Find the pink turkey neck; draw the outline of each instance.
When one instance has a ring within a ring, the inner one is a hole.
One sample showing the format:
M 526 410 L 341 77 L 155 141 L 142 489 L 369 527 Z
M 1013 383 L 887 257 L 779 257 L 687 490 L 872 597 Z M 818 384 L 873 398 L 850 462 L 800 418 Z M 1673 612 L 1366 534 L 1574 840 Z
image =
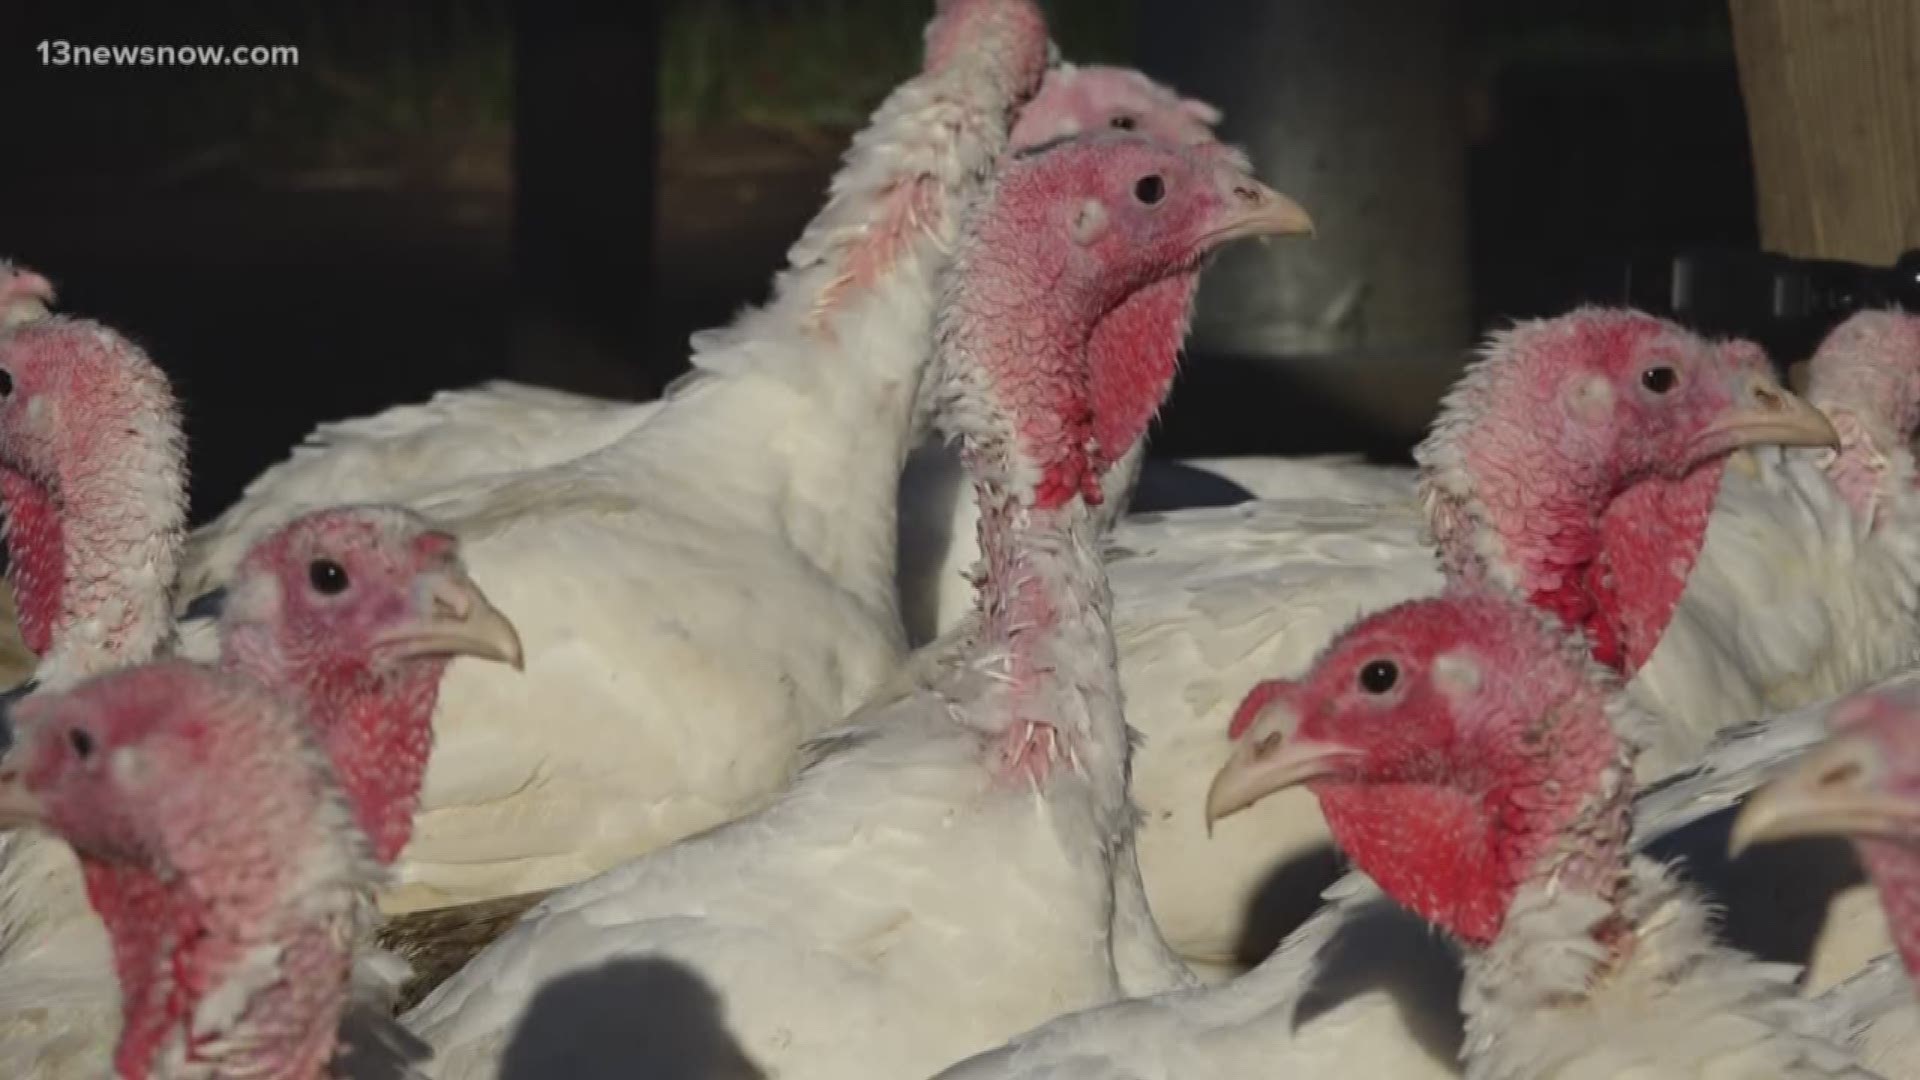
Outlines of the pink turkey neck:
M 1630 676 L 1644 665 L 1657 647 L 1679 603 L 1704 544 L 1726 465 L 1723 457 L 1699 466 L 1681 480 L 1655 478 L 1633 485 L 1610 503 L 1600 518 L 1600 553 L 1588 570 L 1584 582 L 1595 608 L 1583 624 L 1593 642 L 1595 659 Z
M 108 932 L 126 1020 L 115 1056 L 116 1076 L 134 1080 L 143 1080 L 178 1018 L 191 1010 L 186 1003 L 187 988 L 169 975 L 166 958 L 197 930 L 189 913 L 178 909 L 166 883 L 148 868 L 100 861 L 83 855 L 79 859 L 89 899 Z
M 1097 324 L 1088 344 L 1094 433 L 1103 469 L 1114 464 L 1139 440 L 1144 438 L 1152 419 L 1170 391 L 1199 280 L 1197 270 L 1156 282 L 1131 295 Z
M 431 658 L 410 660 L 376 671 L 368 657 L 297 660 L 286 658 L 258 628 L 239 628 L 223 641 L 223 665 L 274 687 L 292 681 L 302 719 L 316 732 L 359 827 L 368 835 L 375 858 L 383 865 L 390 865 L 409 841 L 433 738 L 431 722 L 447 660 Z
M 205 996 L 218 992 L 215 972 L 229 974 L 263 944 L 237 932 L 230 920 L 244 921 L 247 913 L 228 909 L 221 896 L 197 896 L 176 877 L 164 876 L 145 866 L 106 863 L 83 856 L 80 861 L 90 901 L 109 933 L 123 1003 L 124 1025 L 115 1054 L 116 1075 L 124 1080 L 149 1080 L 164 1050 L 185 1030 Z M 275 1024 L 274 1036 L 289 1035 L 288 1027 L 307 1026 L 295 1041 L 291 1059 L 275 1058 L 276 1070 L 258 1074 L 294 1078 L 319 1077 L 334 1048 L 336 1012 L 328 1010 L 330 989 L 291 978 L 282 989 L 267 992 L 277 1000 L 253 1003 L 251 1022 Z M 348 963 L 329 940 L 332 930 L 314 925 L 276 942 L 282 952 L 278 961 L 287 971 L 314 971 L 317 965 Z
M 984 370 L 993 412 L 1001 418 L 985 432 L 967 432 L 962 455 L 974 480 L 983 573 L 977 598 L 984 641 L 1006 643 L 1015 716 L 1002 742 L 1002 773 L 1043 783 L 1059 760 L 1072 756 L 1100 776 L 1109 768 L 1103 756 L 1122 755 L 1110 763 L 1115 776 L 1124 768 L 1124 736 L 1102 730 L 1061 732 L 1046 699 L 1073 667 L 1086 666 L 1093 681 L 1115 681 L 1105 579 L 1100 571 L 1090 505 L 1098 501 L 1100 475 L 1142 437 L 1171 382 L 1197 279 L 1197 270 L 1148 283 L 1087 326 L 1071 308 L 1080 301 L 1035 284 L 1030 265 L 979 265 L 1020 259 L 1004 255 L 979 257 L 968 276 L 1005 269 L 1014 283 L 1006 291 L 973 289 L 956 303 L 952 364 L 971 360 Z M 1038 474 L 1031 490 L 1016 490 L 1016 477 Z M 1114 687 L 1087 686 L 1078 691 L 1097 697 Z M 1007 296 L 1025 291 L 1025 299 L 1008 305 Z M 1123 807 L 1124 790 L 1111 800 Z
M 1145 435 L 1154 413 L 1170 389 L 1198 280 L 1198 272 L 1178 274 L 1137 291 L 1097 322 L 1083 347 L 1088 368 L 1099 469 L 1109 467 Z M 1018 513 L 1005 491 L 976 482 L 976 495 L 983 510 L 978 531 L 990 585 L 1031 578 L 1016 574 L 1017 544 L 1012 543 Z M 1055 616 L 1051 603 L 1042 597 L 991 597 L 984 593 L 990 635 L 1000 639 L 1015 634 L 1012 626 L 1051 626 Z M 1043 481 L 1043 490 L 1064 491 L 1070 485 L 1060 480 Z M 1009 619 L 996 629 L 992 615 L 997 612 Z
M 62 623 L 62 603 L 66 574 L 66 549 L 60 512 L 49 490 L 17 470 L 0 467 L 0 496 L 5 498 L 5 537 L 9 552 L 8 581 L 14 592 L 18 623 L 24 644 L 39 657 L 51 649 L 57 627 Z
M 1623 879 L 1633 790 L 1618 773 L 1619 746 L 1594 695 L 1588 700 L 1555 705 L 1558 724 L 1518 761 L 1501 762 L 1498 777 L 1480 796 L 1449 783 L 1364 783 L 1324 780 L 1312 784 L 1337 845 L 1400 904 L 1475 948 L 1488 947 L 1502 930 L 1509 908 L 1522 885 L 1553 875 L 1558 888 L 1613 900 Z
M 1492 579 L 1492 584 L 1515 592 L 1570 627 L 1591 627 L 1600 610 L 1586 583 L 1586 572 L 1602 552 L 1600 517 L 1608 500 L 1609 481 L 1593 469 L 1587 475 L 1567 476 L 1565 466 L 1549 455 L 1488 430 L 1484 443 L 1463 446 L 1465 469 L 1478 479 L 1464 499 L 1478 504 L 1479 521 L 1467 520 L 1469 511 L 1455 504 L 1437 509 L 1436 532 L 1448 577 L 1470 582 L 1487 582 L 1497 567 L 1489 564 L 1476 539 L 1484 529 L 1498 539 L 1500 559 L 1510 571 L 1510 580 Z
M 1860 839 L 1855 844 L 1858 855 L 1874 883 L 1893 938 L 1907 970 L 1916 980 L 1920 980 L 1920 852 L 1909 846 L 1876 839 Z
M 440 658 L 405 661 L 390 673 L 377 673 L 362 665 L 344 666 L 306 686 L 302 712 L 317 731 L 359 827 L 368 835 L 376 861 L 390 865 L 409 841 L 433 738 L 431 723 L 441 679 L 448 662 Z
M 1466 471 L 1476 479 L 1465 499 L 1478 503 L 1479 521 L 1467 520 L 1456 502 L 1436 508 L 1435 532 L 1449 576 L 1472 582 L 1486 580 L 1493 568 L 1487 565 L 1475 538 L 1484 529 L 1498 539 L 1501 559 L 1512 569 L 1511 587 L 1535 606 L 1591 636 L 1594 659 L 1617 671 L 1633 672 L 1651 655 L 1673 614 L 1704 541 L 1725 465 L 1724 460 L 1705 463 L 1678 481 L 1650 476 L 1617 492 L 1602 468 L 1594 467 L 1570 475 L 1565 462 L 1503 429 L 1486 428 L 1468 432 L 1460 449 Z
M 163 1051 L 190 1027 L 204 997 L 220 991 L 211 981 L 213 969 L 231 973 L 263 944 L 234 931 L 219 897 L 192 896 L 177 878 L 169 881 L 145 867 L 114 867 L 83 858 L 86 894 L 108 930 L 126 1023 L 113 1056 L 113 1068 L 121 1080 L 151 1080 Z M 338 1015 L 337 990 L 294 977 L 266 992 L 272 1001 L 252 1001 L 249 1024 L 273 1024 L 273 1036 L 292 1043 L 290 1058 L 277 1046 L 272 1068 L 256 1074 L 296 1080 L 318 1079 L 332 1054 Z M 306 972 L 320 965 L 349 965 L 323 924 L 304 928 L 275 942 L 282 969 Z
M 52 473 L 42 474 L 0 465 L 0 496 L 6 500 L 4 532 L 9 554 L 7 578 L 13 590 L 23 642 L 45 662 L 51 652 L 71 649 L 78 665 L 65 675 L 82 676 L 149 658 L 170 630 L 166 593 L 174 574 L 174 547 L 184 527 L 184 479 L 180 448 L 165 441 L 179 430 L 166 390 L 143 386 L 123 393 L 97 395 L 81 412 L 97 412 L 105 419 L 73 425 L 60 434 Z M 134 410 L 156 411 L 166 417 L 147 432 L 114 420 Z

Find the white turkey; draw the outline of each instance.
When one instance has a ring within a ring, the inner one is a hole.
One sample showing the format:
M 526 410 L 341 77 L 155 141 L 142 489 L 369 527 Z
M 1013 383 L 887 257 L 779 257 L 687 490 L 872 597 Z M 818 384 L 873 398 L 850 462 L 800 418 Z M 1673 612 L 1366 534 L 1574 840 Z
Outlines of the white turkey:
M 166 378 L 142 351 L 115 332 L 91 322 L 53 316 L 17 324 L 0 333 L 0 496 L 6 508 L 8 571 L 24 641 L 40 658 L 32 680 L 13 694 L 65 688 L 89 676 L 153 658 L 174 641 L 169 593 L 186 519 L 185 450 L 177 408 Z M 118 1020 L 107 940 L 87 910 L 74 857 L 65 845 L 44 835 L 16 833 L 0 836 L 0 1071 L 18 1078 L 99 1074 L 102 1029 L 108 1045 Z
M 1040 14 L 1028 0 L 949 0 L 929 25 L 926 70 L 891 94 L 849 151 L 828 203 L 801 239 L 771 298 L 697 353 L 701 374 L 629 431 L 592 453 L 550 465 L 458 480 L 408 502 L 459 541 L 474 577 L 522 633 L 525 676 L 456 662 L 444 680 L 420 815 L 382 907 L 401 912 L 558 886 L 755 808 L 790 778 L 801 742 L 847 714 L 900 660 L 904 648 L 894 589 L 895 495 L 927 354 L 935 275 L 953 245 L 958 214 L 1000 159 L 1015 110 L 1038 88 L 1050 49 Z M 868 346 L 917 338 L 917 350 Z
M 1759 962 L 1716 941 L 1709 907 L 1665 867 L 1631 853 L 1633 754 L 1660 722 L 1635 706 L 1578 635 L 1566 635 L 1540 612 L 1494 594 L 1464 588 L 1374 615 L 1342 634 L 1301 680 L 1262 684 L 1237 725 L 1239 748 L 1208 791 L 1208 816 L 1228 815 L 1276 790 L 1305 786 L 1318 799 L 1341 849 L 1396 902 L 1459 941 L 1464 950 L 1462 1064 L 1472 1080 L 1629 1076 L 1733 1078 L 1872 1076 L 1851 1057 L 1855 1031 L 1797 993 L 1792 966 Z
M 193 596 L 222 580 L 253 540 L 302 510 L 348 502 L 406 503 L 428 496 L 447 483 L 553 465 L 605 446 L 633 429 L 660 407 L 661 401 L 631 403 L 505 381 L 492 381 L 473 388 L 442 391 L 423 404 L 393 407 L 376 415 L 321 424 L 289 456 L 257 477 L 235 505 L 193 536 L 187 568 Z M 1136 71 L 1098 65 L 1083 67 L 1064 62 L 1050 66 L 1035 96 L 1020 109 L 1008 149 L 1015 152 L 1085 131 L 1112 127 L 1186 145 L 1210 143 L 1217 112 L 1202 102 L 1182 98 Z M 971 552 L 970 489 L 951 454 L 933 443 L 912 456 L 901 492 L 904 559 L 912 560 L 921 545 L 937 554 L 951 535 Z M 867 347 L 913 353 L 926 351 L 926 332 L 903 326 L 869 334 Z M 720 332 L 694 335 L 694 379 L 702 376 L 701 353 L 730 347 L 733 337 Z M 915 483 L 917 465 L 928 452 L 938 452 L 943 466 L 930 484 Z M 820 241 L 810 234 L 793 249 L 795 267 L 819 258 Z M 965 521 L 954 523 L 948 491 L 958 491 L 970 511 Z M 971 593 L 962 593 L 961 612 L 970 608 Z M 939 536 L 919 541 L 922 530 L 937 530 Z M 848 379 L 862 374 L 850 366 Z
M 318 749 L 304 734 L 296 713 L 255 682 L 175 659 L 141 666 L 29 698 L 12 712 L 17 743 L 0 778 L 0 820 L 42 826 L 85 855 L 89 898 L 112 935 L 111 974 L 126 1002 L 126 1021 L 111 1055 L 113 1075 L 129 1079 L 190 1077 L 316 1080 L 328 1075 L 353 971 L 352 945 L 370 928 L 378 869 Z M 103 1062 L 76 1075 L 101 1076 Z
M 1749 467 L 1729 469 L 1699 562 L 1669 638 L 1717 643 L 1777 707 L 1816 704 L 1732 730 L 1692 770 L 1650 794 L 1642 831 L 1671 853 L 1683 853 L 1726 912 L 1729 929 L 1743 945 L 1768 956 L 1807 964 L 1810 990 L 1831 988 L 1890 947 L 1879 906 L 1843 844 L 1810 842 L 1728 863 L 1718 844 L 1740 799 L 1822 737 L 1825 701 L 1914 664 L 1920 641 L 1920 494 L 1915 493 L 1911 438 L 1920 423 L 1920 318 L 1896 312 L 1862 312 L 1832 331 L 1808 365 L 1810 395 L 1833 419 L 1843 442 L 1837 453 L 1756 454 Z M 1666 675 L 1685 674 L 1684 666 L 1667 665 Z M 1664 640 L 1654 660 L 1670 651 Z
M 12 529 L 8 538 L 26 630 L 47 654 L 30 689 L 46 693 L 165 650 L 172 638 L 167 587 L 184 516 L 184 470 L 177 414 L 164 376 L 138 348 L 95 324 L 60 318 L 43 320 L 0 336 L 0 369 L 11 382 L 0 412 L 0 470 Z M 447 656 L 464 654 L 511 661 L 519 648 L 512 630 L 450 560 L 451 539 L 425 532 L 402 510 L 327 511 L 293 524 L 247 562 L 235 592 L 237 647 L 230 666 L 274 682 L 324 736 L 384 861 L 404 842 L 426 754 L 434 695 Z M 120 1008 L 106 933 L 85 903 L 82 876 L 67 845 L 43 835 L 14 833 L 0 840 L 0 1061 L 7 1076 L 44 1079 L 99 1076 L 120 1027 Z M 375 963 L 368 977 L 389 983 L 401 973 Z
M 1267 674 L 1299 672 L 1338 630 L 1365 612 L 1437 591 L 1444 580 L 1418 506 L 1407 501 L 1358 502 L 1267 502 L 1122 520 L 1108 541 L 1117 640 L 1130 721 L 1143 734 L 1132 786 L 1145 814 L 1140 851 L 1153 913 L 1181 955 L 1211 967 L 1232 967 L 1261 955 L 1277 934 L 1306 914 L 1334 873 L 1318 812 L 1302 792 L 1271 799 L 1208 846 L 1198 808 L 1211 774 L 1228 753 L 1227 722 L 1245 689 Z M 1462 566 L 1492 551 L 1491 570 L 1568 618 L 1595 619 L 1605 612 L 1580 610 L 1582 564 L 1598 557 L 1606 505 L 1621 491 L 1658 474 L 1716 467 L 1734 445 L 1771 440 L 1830 442 L 1832 428 L 1802 402 L 1781 390 L 1751 347 L 1710 343 L 1671 324 L 1629 311 L 1585 310 L 1499 335 L 1453 396 L 1422 451 L 1431 484 L 1445 486 L 1451 523 L 1441 541 Z M 1649 765 L 1663 770 L 1688 759 L 1708 735 L 1673 725 Z M 913 661 L 889 689 L 910 685 L 967 639 L 965 627 Z M 1655 370 L 1677 374 L 1656 393 L 1642 383 Z M 1698 540 L 1676 530 L 1670 541 L 1682 551 Z
M 514 1075 L 716 1074 L 722 1062 L 794 1079 L 923 1076 L 1064 1009 L 1187 978 L 1116 871 L 1131 862 L 1132 807 L 1125 792 L 1128 740 L 1120 708 L 1094 512 L 1100 476 L 1143 430 L 1166 384 L 1102 368 L 1089 346 L 1097 324 L 1124 297 L 1189 270 L 1231 238 L 1304 230 L 1305 215 L 1229 162 L 1119 134 L 1072 139 L 1014 161 L 966 231 L 948 273 L 940 321 L 941 425 L 959 436 L 983 506 L 980 646 L 932 687 L 860 716 L 817 742 L 800 777 L 765 809 L 554 894 L 406 1017 L 436 1051 L 431 1068 L 443 1080 Z M 613 995 L 625 977 L 704 1006 L 676 1023 L 705 1025 L 711 1034 L 667 1039 L 625 1009 L 567 1015 L 569 985 L 601 983 Z M 1132 429 L 1101 417 L 1116 408 Z
M 1902 1080 L 1920 1076 L 1920 1003 L 1915 1000 L 1913 977 L 1920 969 L 1920 820 L 1920 686 L 1908 684 L 1857 695 L 1829 710 L 1826 720 L 1831 737 L 1747 799 L 1730 833 L 1735 853 L 1761 842 L 1828 837 L 1850 841 L 1870 876 L 1897 951 L 1878 958 L 1821 997 L 1829 1007 L 1868 1028 L 1863 1041 L 1865 1058 L 1888 1076 Z

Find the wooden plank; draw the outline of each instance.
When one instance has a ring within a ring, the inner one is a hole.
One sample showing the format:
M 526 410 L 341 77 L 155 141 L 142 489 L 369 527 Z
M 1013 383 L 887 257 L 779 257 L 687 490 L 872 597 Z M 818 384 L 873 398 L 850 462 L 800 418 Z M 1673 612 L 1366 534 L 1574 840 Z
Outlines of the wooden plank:
M 1876 264 L 1890 264 L 1903 250 L 1920 245 L 1920 3 L 1913 0 L 1729 0 L 1753 152 L 1762 239 L 1765 248 L 1803 257 L 1837 258 Z

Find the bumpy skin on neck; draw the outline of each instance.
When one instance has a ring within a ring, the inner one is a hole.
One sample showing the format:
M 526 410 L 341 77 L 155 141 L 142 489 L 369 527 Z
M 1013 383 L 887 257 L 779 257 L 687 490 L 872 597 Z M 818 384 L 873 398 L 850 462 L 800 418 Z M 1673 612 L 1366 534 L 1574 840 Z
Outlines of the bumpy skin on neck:
M 1599 553 L 1582 578 L 1595 610 L 1584 626 L 1593 642 L 1596 660 L 1630 675 L 1646 663 L 1659 643 L 1685 591 L 1686 585 L 1705 543 L 1710 520 L 1727 464 L 1722 458 L 1705 464 L 1678 481 L 1655 476 L 1630 486 L 1613 499 L 1600 516 Z
M 447 658 L 426 656 L 398 659 L 381 655 L 375 643 L 382 629 L 416 616 L 416 591 L 431 578 L 460 573 L 453 538 L 433 531 L 415 514 L 393 507 L 351 507 L 305 515 L 257 545 L 236 573 L 220 628 L 223 666 L 275 689 L 293 705 L 318 738 L 361 828 L 368 834 L 381 864 L 392 863 L 409 840 L 433 741 L 432 718 Z M 307 568 L 320 557 L 340 564 L 356 590 L 333 603 L 313 596 Z
M 1062 272 L 1051 259 L 1065 256 L 1028 240 L 1053 232 L 1044 216 L 1049 204 L 999 205 L 990 198 L 956 256 L 937 334 L 945 374 L 938 414 L 949 434 L 959 440 L 980 511 L 981 564 L 976 574 L 983 641 L 1004 646 L 1011 722 L 1003 736 L 1004 773 L 1043 782 L 1060 760 L 1089 751 L 1090 730 L 1060 731 L 1061 703 L 1051 700 L 1056 682 L 1113 682 L 1113 644 L 1102 620 L 1109 601 L 1092 542 L 1089 506 L 1099 503 L 1092 392 L 1087 366 L 1087 342 L 1103 301 L 1081 290 L 1049 288 Z M 1096 685 L 1101 711 L 1117 711 L 1117 689 Z M 1121 762 L 1083 761 L 1097 775 L 1121 775 Z M 1083 704 L 1064 715 L 1090 723 Z
M 1645 358 L 1670 357 L 1688 361 L 1683 379 L 1712 370 L 1714 379 L 1765 372 L 1765 356 L 1746 343 L 1708 343 L 1672 324 L 1631 310 L 1583 309 L 1557 319 L 1525 324 L 1493 337 L 1486 354 L 1449 394 L 1430 437 L 1417 449 L 1423 501 L 1449 578 L 1486 583 L 1520 596 L 1591 637 L 1597 658 L 1617 670 L 1630 670 L 1650 654 L 1675 609 L 1705 535 L 1725 458 L 1705 462 L 1683 477 L 1666 476 L 1673 463 L 1647 450 L 1653 436 L 1622 431 L 1618 420 L 1580 424 L 1561 419 L 1582 408 L 1604 418 L 1620 390 L 1593 380 L 1591 395 L 1569 391 L 1586 372 L 1618 372 Z
M 1623 873 L 1631 795 L 1631 752 L 1610 723 L 1609 683 L 1580 651 L 1537 614 L 1490 596 L 1412 602 L 1364 622 L 1330 647 L 1306 685 L 1319 688 L 1323 669 L 1339 680 L 1400 643 L 1451 641 L 1456 635 L 1474 643 L 1451 654 L 1456 665 L 1469 665 L 1478 684 L 1470 704 L 1454 705 L 1444 692 L 1417 690 L 1395 717 L 1444 711 L 1447 748 L 1437 756 L 1406 755 L 1407 764 L 1355 780 L 1325 780 L 1314 785 L 1334 839 L 1352 860 L 1403 905 L 1472 946 L 1485 947 L 1498 935 L 1514 895 L 1529 881 L 1552 881 L 1555 888 L 1612 896 Z M 1410 727 L 1405 737 L 1440 743 L 1441 738 Z M 1321 738 L 1310 712 L 1300 731 Z
M 10 584 L 14 588 L 23 638 L 43 659 L 38 673 L 42 686 L 56 687 L 156 653 L 171 637 L 168 591 L 174 575 L 185 522 L 185 453 L 178 412 L 165 378 L 138 349 L 103 326 L 56 317 L 17 327 L 0 340 L 0 363 L 14 378 L 14 392 L 0 410 L 0 496 L 5 499 Z
M 433 742 L 431 721 L 446 660 L 419 659 L 377 670 L 360 657 L 294 668 L 297 681 L 288 686 L 298 710 L 311 723 L 361 829 L 368 835 L 374 858 L 383 865 L 392 863 L 410 840 L 422 784 Z M 245 645 L 223 657 L 226 668 L 268 679 L 288 668 L 276 657 L 269 661 Z
M 298 720 L 255 685 L 180 661 L 128 669 L 62 694 L 38 694 L 17 708 L 23 783 L 42 800 L 49 826 L 75 846 L 85 868 L 89 893 L 111 936 L 126 1013 L 115 1069 L 130 1080 L 189 1075 L 317 1078 L 332 1054 L 355 941 L 369 928 L 375 871 L 317 752 L 301 735 Z M 97 766 L 76 760 L 75 730 L 85 730 Z
M 1170 380 L 1173 357 L 1200 257 L 1204 222 L 1193 223 L 1194 247 L 1178 239 L 1180 213 L 1199 213 L 1217 181 L 1196 156 L 1163 189 L 1181 192 L 1162 211 L 1129 201 L 1138 173 L 1168 169 L 1168 161 L 1136 139 L 1086 141 L 1035 155 L 1009 169 L 969 225 L 950 274 L 937 333 L 944 374 L 940 416 L 960 442 L 981 511 L 979 601 L 983 641 L 1003 648 L 1014 723 L 1005 734 L 1005 771 L 1041 781 L 1059 760 L 1076 760 L 1090 776 L 1124 776 L 1125 736 L 1118 709 L 1113 642 L 1105 620 L 1110 601 L 1096 551 L 1097 524 L 1088 508 L 1100 503 L 1102 473 L 1141 437 Z M 1122 320 L 1100 332 L 1122 334 L 1090 370 L 1089 346 L 1103 317 Z M 1160 237 L 1131 246 L 1134 228 Z M 1116 814 L 1124 803 L 1123 783 L 1110 799 Z M 1145 289 L 1146 302 L 1122 303 Z
M 1628 859 L 1633 748 L 1652 725 L 1617 689 L 1617 681 L 1535 608 L 1459 592 L 1372 615 L 1341 637 L 1301 682 L 1272 684 L 1251 702 L 1241 751 L 1222 774 L 1230 789 L 1306 776 L 1340 845 L 1396 899 L 1468 945 L 1461 1002 L 1466 1021 L 1462 1060 L 1470 1080 L 1526 1080 L 1547 1076 L 1862 1077 L 1846 1060 L 1847 1030 L 1799 997 L 1787 972 L 1716 944 L 1709 909 L 1657 865 Z

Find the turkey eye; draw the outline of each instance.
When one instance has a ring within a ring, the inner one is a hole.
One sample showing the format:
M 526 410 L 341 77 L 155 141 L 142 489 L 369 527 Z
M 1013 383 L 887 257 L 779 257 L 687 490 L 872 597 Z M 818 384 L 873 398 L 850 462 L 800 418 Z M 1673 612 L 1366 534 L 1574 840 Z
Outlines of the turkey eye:
M 1644 388 L 1655 394 L 1665 394 L 1674 389 L 1678 382 L 1677 372 L 1671 367 L 1661 366 L 1646 369 L 1641 373 L 1640 380 Z
M 1138 180 L 1135 187 L 1136 198 L 1142 203 L 1148 205 L 1154 205 L 1161 201 L 1165 193 L 1165 185 L 1163 179 L 1158 175 L 1149 175 Z
M 69 731 L 69 741 L 74 751 L 79 758 L 84 760 L 91 756 L 94 747 L 93 737 L 85 730 L 80 728 L 74 728 Z
M 1126 131 L 1133 131 L 1137 126 L 1137 119 L 1129 115 L 1118 115 L 1110 118 L 1110 126 L 1115 129 Z
M 1395 686 L 1398 676 L 1398 668 L 1393 662 L 1385 660 L 1376 660 L 1365 665 L 1360 672 L 1359 681 L 1362 688 L 1370 694 L 1384 694 Z
M 10 373 L 4 369 L 0 369 L 0 397 L 10 396 L 14 388 L 14 380 Z
M 325 595 L 336 595 L 344 591 L 348 586 L 348 577 L 345 570 L 336 562 L 328 559 L 318 559 L 309 564 L 309 580 L 315 590 Z

